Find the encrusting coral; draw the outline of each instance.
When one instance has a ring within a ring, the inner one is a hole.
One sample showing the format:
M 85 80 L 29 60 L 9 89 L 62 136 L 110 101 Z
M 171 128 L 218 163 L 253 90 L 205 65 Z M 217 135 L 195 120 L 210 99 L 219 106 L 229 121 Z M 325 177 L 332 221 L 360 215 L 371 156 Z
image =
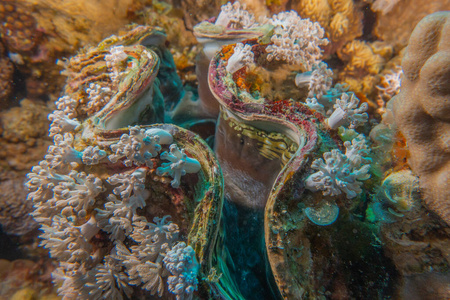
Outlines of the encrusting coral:
M 450 59 L 449 54 L 450 44 L 448 32 L 450 28 L 450 14 L 446 12 L 439 12 L 426 17 L 417 26 L 412 34 L 402 62 L 403 73 L 401 90 L 399 94 L 393 98 L 394 104 L 394 114 L 400 130 L 405 135 L 411 155 L 409 162 L 411 169 L 420 177 L 420 185 L 424 193 L 424 199 L 427 207 L 438 215 L 450 225 L 450 148 L 449 144 L 450 138 L 450 96 L 448 87 L 450 83 Z

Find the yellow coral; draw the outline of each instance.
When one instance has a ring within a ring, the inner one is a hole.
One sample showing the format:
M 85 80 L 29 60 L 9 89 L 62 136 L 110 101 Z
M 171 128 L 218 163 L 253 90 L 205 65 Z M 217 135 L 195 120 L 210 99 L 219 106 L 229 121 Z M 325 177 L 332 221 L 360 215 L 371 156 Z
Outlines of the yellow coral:
M 296 9 L 302 18 L 308 18 L 312 21 L 319 22 L 322 27 L 326 27 L 330 19 L 331 13 L 332 13 L 331 8 L 327 0 L 307 0 L 303 1 L 298 1 L 301 2 L 297 5 Z
M 341 37 L 345 35 L 348 30 L 349 26 L 349 21 L 345 15 L 341 13 L 336 13 L 338 14 L 334 15 L 329 26 L 330 26 L 330 30 L 329 35 L 332 41 L 336 41 L 340 39 Z
M 359 75 L 360 72 L 372 74 L 378 74 L 382 67 L 385 62 L 384 58 L 380 55 L 374 53 L 373 49 L 367 44 L 363 41 L 355 40 L 344 46 L 342 50 L 338 51 L 338 56 L 344 61 L 348 61 L 348 63 L 344 69 L 344 72 L 351 75 Z
M 374 92 L 378 79 L 377 75 L 381 70 L 385 63 L 385 59 L 379 54 L 375 53 L 374 48 L 366 42 L 355 40 L 345 45 L 338 53 L 339 58 L 347 63 L 344 68 L 340 73 L 338 78 L 348 84 L 351 90 L 369 95 Z
M 35 290 L 29 288 L 25 288 L 18 291 L 12 296 L 11 300 L 33 300 L 37 299 L 37 294 Z

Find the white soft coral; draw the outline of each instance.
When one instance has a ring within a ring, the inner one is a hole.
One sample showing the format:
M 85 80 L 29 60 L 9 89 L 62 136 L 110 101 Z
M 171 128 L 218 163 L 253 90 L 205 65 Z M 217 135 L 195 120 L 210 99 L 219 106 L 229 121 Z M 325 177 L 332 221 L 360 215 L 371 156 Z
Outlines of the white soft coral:
M 271 38 L 272 44 L 265 48 L 268 54 L 267 58 L 269 61 L 274 60 L 285 61 L 290 64 L 301 65 L 308 71 L 312 69 L 312 66 L 320 61 L 322 51 L 320 48 L 321 45 L 325 45 L 329 42 L 324 36 L 324 29 L 316 22 L 312 22 L 308 19 L 301 19 L 295 11 L 281 12 L 269 19 L 269 23 L 275 27 L 273 36 Z
M 368 172 L 370 168 L 370 164 L 361 165 L 367 161 L 367 159 L 363 159 L 363 154 L 365 153 L 365 149 L 356 142 L 354 142 L 355 147 L 347 145 L 349 150 L 348 153 L 353 160 L 351 161 L 346 155 L 342 154 L 339 150 L 335 149 L 330 152 L 323 153 L 323 158 L 315 159 L 311 165 L 311 168 L 319 171 L 307 177 L 305 184 L 306 188 L 314 192 L 317 191 L 322 191 L 325 196 L 333 196 L 340 195 L 343 191 L 349 199 L 353 198 L 362 192 L 362 181 L 367 179 L 371 176 Z M 357 155 L 355 151 L 361 153 Z M 358 150 L 353 150 L 353 149 L 361 148 Z
M 254 15 L 245 10 L 245 5 L 241 5 L 239 1 L 236 1 L 232 4 L 229 2 L 221 7 L 221 11 L 216 20 L 214 25 L 219 25 L 226 28 L 245 29 L 251 28 L 257 25 Z
M 234 52 L 232 56 L 228 59 L 226 68 L 227 72 L 234 74 L 237 71 L 244 67 L 249 65 L 253 63 L 254 59 L 254 55 L 252 51 L 252 47 L 251 46 L 247 44 L 245 45 L 241 43 L 237 43 L 235 47 L 234 48 Z
M 109 195 L 108 200 L 109 200 L 105 205 L 104 209 L 97 209 L 97 218 L 99 221 L 99 226 L 103 228 L 105 231 L 110 233 L 113 240 L 118 240 L 123 241 L 127 235 L 131 234 L 133 217 L 136 216 L 136 209 L 145 207 L 146 203 L 145 201 L 149 195 L 149 191 L 145 189 L 145 181 L 146 173 L 145 169 L 138 169 L 130 174 L 115 174 L 107 179 L 108 183 L 116 186 L 113 190 L 114 195 Z
M 110 147 L 115 153 L 108 156 L 109 160 L 114 163 L 123 158 L 124 158 L 123 163 L 128 167 L 132 166 L 133 164 L 137 166 L 145 165 L 148 167 L 152 168 L 153 166 L 152 158 L 156 157 L 161 149 L 161 144 L 167 144 L 172 142 L 173 139 L 169 132 L 159 129 L 149 129 L 147 130 L 140 128 L 140 126 L 129 127 L 129 134 L 123 134 L 121 137 L 119 142 L 110 146 Z
M 162 163 L 161 167 L 157 168 L 156 173 L 160 176 L 166 174 L 170 175 L 173 179 L 171 182 L 171 186 L 177 189 L 180 185 L 181 176 L 183 176 L 187 173 L 195 173 L 199 171 L 201 167 L 200 163 L 196 159 L 188 157 L 185 153 L 184 149 L 180 150 L 176 144 L 172 144 L 170 147 L 170 152 L 164 152 L 160 155 L 161 159 L 171 161 L 168 163 Z
M 352 92 L 349 97 L 349 93 L 343 93 L 340 99 L 337 99 L 334 107 L 335 109 L 331 115 L 326 121 L 328 125 L 331 129 L 335 129 L 349 122 L 349 128 L 355 128 L 359 126 L 368 121 L 368 114 L 364 112 L 368 110 L 368 103 L 363 103 L 358 107 L 360 101 Z

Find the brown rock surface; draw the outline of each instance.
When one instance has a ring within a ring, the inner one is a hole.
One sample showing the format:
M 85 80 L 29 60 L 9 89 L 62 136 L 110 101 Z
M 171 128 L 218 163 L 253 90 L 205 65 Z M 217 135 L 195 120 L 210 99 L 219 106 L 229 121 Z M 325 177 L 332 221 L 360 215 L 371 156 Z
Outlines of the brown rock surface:
M 448 9 L 450 8 L 450 0 L 401 0 L 392 9 L 385 14 L 378 14 L 377 21 L 374 30 L 374 34 L 380 39 L 400 49 L 406 46 L 412 31 L 421 19 L 432 13 Z

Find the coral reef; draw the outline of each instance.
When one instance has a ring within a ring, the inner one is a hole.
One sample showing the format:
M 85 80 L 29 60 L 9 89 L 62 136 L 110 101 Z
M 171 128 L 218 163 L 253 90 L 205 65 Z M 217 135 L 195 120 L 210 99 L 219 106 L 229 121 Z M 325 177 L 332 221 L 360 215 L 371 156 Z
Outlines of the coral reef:
M 389 48 L 389 46 L 384 47 L 377 42 L 369 43 L 359 40 L 355 40 L 348 43 L 341 49 L 337 53 L 340 59 L 342 59 L 346 64 L 342 71 L 339 74 L 339 78 L 344 82 L 348 84 L 350 89 L 356 93 L 362 93 L 367 95 L 371 94 L 375 90 L 375 86 L 377 82 L 377 76 L 384 66 L 386 62 L 390 57 L 392 50 L 382 48 Z
M 11 83 L 13 79 L 14 71 L 14 67 L 10 59 L 5 56 L 6 52 L 3 45 L 1 43 L 0 46 L 0 67 L 2 71 L 0 78 L 0 82 L 1 86 L 0 87 L 0 102 L 4 102 L 8 99 L 11 94 L 13 90 L 13 85 L 12 87 Z
M 403 74 L 401 92 L 393 98 L 394 104 L 394 113 L 400 130 L 405 136 L 411 155 L 409 162 L 411 169 L 420 177 L 420 185 L 424 193 L 424 199 L 427 207 L 438 215 L 450 225 L 450 205 L 449 201 L 450 196 L 448 187 L 450 183 L 449 137 L 449 121 L 448 117 L 450 96 L 448 91 L 449 79 L 448 49 L 449 45 L 447 32 L 450 25 L 449 12 L 439 12 L 426 17 L 419 23 L 411 36 L 407 49 L 402 61 Z
M 405 49 L 412 28 L 424 14 L 444 8 L 448 1 L 430 1 L 423 5 L 417 0 L 324 0 L 312 1 L 262 0 L 222 1 L 126 0 L 113 4 L 109 1 L 0 0 L 0 87 L 0 144 L 0 256 L 12 261 L 0 260 L 0 298 L 11 299 L 298 299 L 448 299 L 450 260 L 448 134 L 448 12 L 435 13 L 420 22 Z

